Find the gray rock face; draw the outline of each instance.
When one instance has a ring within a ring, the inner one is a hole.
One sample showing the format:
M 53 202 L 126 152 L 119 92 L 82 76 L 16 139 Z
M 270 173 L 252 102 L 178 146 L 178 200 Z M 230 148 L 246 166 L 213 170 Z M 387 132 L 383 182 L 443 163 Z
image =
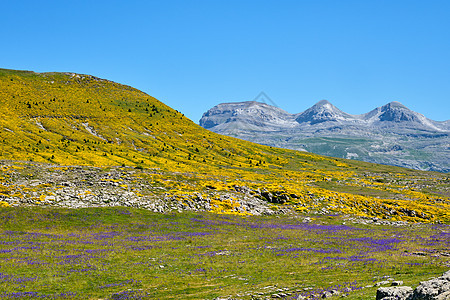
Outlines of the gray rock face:
M 436 297 L 436 300 L 449 300 L 450 298 L 450 291 L 446 291 L 448 292 L 445 292 L 441 294 Z
M 422 282 L 420 284 L 414 291 L 411 287 L 405 286 L 380 287 L 377 291 L 376 300 L 450 300 L 450 270 L 441 276 L 437 278 Z
M 395 287 L 382 287 L 377 290 L 376 300 L 405 300 L 410 298 L 413 293 L 413 289 L 411 287 L 405 286 L 399 286 Z
M 421 282 L 419 286 L 415 289 L 413 295 L 412 300 L 439 300 L 443 299 L 447 300 L 450 299 L 450 271 L 444 273 L 443 276 L 427 281 Z
M 20 176 L 16 179 L 11 197 L 0 196 L 0 200 L 7 202 L 10 206 L 52 206 L 74 208 L 99 207 L 132 207 L 145 209 L 161 213 L 176 211 L 210 211 L 212 207 L 211 199 L 218 199 L 235 204 L 234 211 L 242 213 L 246 212 L 255 215 L 263 215 L 282 214 L 287 212 L 289 208 L 284 208 L 274 211 L 258 190 L 253 190 L 246 186 L 235 186 L 235 191 L 222 191 L 208 190 L 207 196 L 200 193 L 179 193 L 183 201 L 175 195 L 169 192 L 164 186 L 157 183 L 150 183 L 143 177 L 136 176 L 136 171 L 132 168 L 111 167 L 106 170 L 94 167 L 72 167 L 68 170 L 50 165 L 42 165 L 35 168 L 29 167 L 28 171 L 33 179 L 28 179 Z M 152 176 L 164 174 L 156 170 L 149 169 L 139 171 L 139 173 Z M 281 201 L 283 194 L 273 191 L 273 201 Z M 36 191 L 28 190 L 29 185 L 36 187 Z M 87 178 L 90 180 L 80 180 L 80 178 Z
M 399 102 L 392 102 L 380 108 L 381 113 L 379 116 L 380 121 L 403 122 L 403 121 L 421 123 L 420 117 L 415 113 L 407 108 Z
M 450 172 L 450 121 L 438 122 L 427 118 L 421 114 L 413 111 L 398 102 L 392 102 L 361 115 L 353 115 L 343 112 L 326 100 L 322 100 L 302 113 L 296 114 L 291 114 L 279 108 L 255 101 L 234 103 L 222 103 L 210 109 L 204 114 L 199 123 L 203 127 L 218 133 L 272 146 L 305 151 L 331 156 L 399 166 L 423 170 L 431 170 L 445 172 Z
M 386 285 L 390 284 L 390 282 L 386 280 L 385 281 L 377 282 L 375 285 L 376 287 L 384 285 Z
M 322 100 L 304 112 L 298 115 L 295 120 L 299 123 L 303 123 L 307 122 L 311 124 L 311 125 L 326 122 L 332 121 L 337 122 L 351 118 L 352 116 L 343 112 L 326 100 Z

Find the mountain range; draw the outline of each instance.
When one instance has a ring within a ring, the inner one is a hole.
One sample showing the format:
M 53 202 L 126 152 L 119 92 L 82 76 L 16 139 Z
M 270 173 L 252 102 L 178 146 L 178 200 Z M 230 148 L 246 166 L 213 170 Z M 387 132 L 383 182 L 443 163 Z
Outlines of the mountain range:
M 421 170 L 428 170 L 446 172 L 450 171 L 450 120 L 441 122 L 432 120 L 419 113 L 415 112 L 398 102 L 391 102 L 362 115 L 353 115 L 344 112 L 326 100 L 322 100 L 303 112 L 295 114 L 291 114 L 277 107 L 263 103 L 252 101 L 220 104 L 205 112 L 199 122 L 201 126 L 214 132 L 266 145 L 311 152 L 323 155 L 404 167 Z

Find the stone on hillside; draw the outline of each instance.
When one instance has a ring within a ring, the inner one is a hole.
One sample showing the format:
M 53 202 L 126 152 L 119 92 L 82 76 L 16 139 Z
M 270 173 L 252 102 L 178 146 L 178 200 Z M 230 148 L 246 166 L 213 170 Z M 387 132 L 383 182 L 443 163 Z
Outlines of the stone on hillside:
M 450 298 L 450 291 L 446 291 L 448 292 L 445 292 L 441 294 L 436 297 L 436 300 L 449 300 Z
M 403 285 L 403 281 L 394 281 L 390 284 L 393 286 L 399 286 Z
M 378 282 L 374 285 L 377 287 L 384 285 L 388 285 L 390 282 L 386 280 L 384 281 Z
M 381 287 L 377 290 L 376 299 L 377 300 L 409 300 L 412 294 L 413 294 L 413 290 L 411 287 L 405 286 L 397 286 L 395 287 Z
M 236 191 L 242 193 L 246 194 L 250 194 L 251 190 L 251 189 L 246 186 L 241 186 L 235 185 L 233 186 Z
M 340 292 L 336 290 L 332 290 L 330 291 L 326 291 L 322 294 L 321 298 L 328 298 L 333 296 L 340 295 Z
M 419 286 L 415 289 L 412 299 L 415 300 L 433 300 L 450 299 L 450 270 L 440 277 L 423 282 L 421 282 Z
M 403 286 L 381 287 L 377 290 L 376 300 L 450 300 L 450 270 L 441 276 L 437 278 L 422 282 L 420 284 L 414 291 L 411 287 Z M 397 282 L 393 282 L 393 284 Z
M 331 290 L 331 294 L 334 296 L 340 295 L 342 293 L 340 291 L 336 290 Z
M 268 201 L 268 202 L 272 202 L 273 201 L 273 197 L 272 193 L 268 192 L 269 191 L 265 191 L 261 193 L 262 198 Z
M 328 291 L 326 291 L 322 294 L 321 298 L 328 298 L 332 296 L 332 293 Z

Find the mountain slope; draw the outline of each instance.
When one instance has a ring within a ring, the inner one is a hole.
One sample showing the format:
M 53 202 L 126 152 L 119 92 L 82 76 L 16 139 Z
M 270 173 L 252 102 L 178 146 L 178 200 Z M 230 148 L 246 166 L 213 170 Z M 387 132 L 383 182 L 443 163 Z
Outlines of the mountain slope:
M 110 165 L 139 165 L 151 167 L 171 167 L 165 163 L 181 163 L 198 167 L 195 162 L 203 163 L 203 159 L 214 158 L 219 163 L 231 164 L 239 161 L 230 158 L 230 142 L 224 140 L 219 150 L 214 148 L 212 138 L 219 140 L 216 135 L 202 129 L 179 113 L 152 97 L 133 88 L 87 75 L 71 74 L 21 72 L 5 70 L 0 72 L 1 82 L 0 96 L 2 107 L 0 123 L 3 159 L 28 160 L 47 163 L 93 165 L 101 166 Z M 199 157 L 199 151 L 206 149 L 213 155 Z M 232 151 L 239 152 L 235 147 Z
M 250 129 L 230 118 L 226 123 L 221 120 L 221 113 L 214 108 L 205 113 L 200 121 L 201 125 L 207 122 L 214 125 L 207 129 L 219 133 L 244 139 L 262 144 L 317 153 L 336 157 L 357 159 L 365 161 L 412 168 L 423 170 L 432 170 L 444 172 L 450 172 L 450 130 L 447 122 L 439 122 L 431 120 L 420 114 L 410 110 L 399 102 L 392 102 L 361 115 L 351 115 L 343 112 L 326 100 L 322 100 L 302 113 L 277 115 L 279 125 L 275 130 L 271 123 L 266 121 L 270 116 L 274 108 L 268 105 L 259 105 L 266 110 L 255 115 L 251 112 L 241 115 L 241 120 L 250 119 L 256 125 Z M 236 105 L 243 106 L 247 102 L 242 102 L 238 104 L 232 103 L 220 104 L 221 108 L 227 111 L 230 116 L 238 109 Z M 264 119 L 259 116 L 265 115 Z
M 41 73 L 7 70 L 0 70 L 0 103 L 2 108 L 0 122 L 0 205 L 51 205 L 53 200 L 62 205 L 75 199 L 84 203 L 93 197 L 98 197 L 97 205 L 110 200 L 102 198 L 104 194 L 114 192 L 113 199 L 130 196 L 133 202 L 120 205 L 140 205 L 144 203 L 152 208 L 156 200 L 176 207 L 203 207 L 215 212 L 249 214 L 256 200 L 265 202 L 272 211 L 296 210 L 300 211 L 349 213 L 368 217 L 383 216 L 399 220 L 434 222 L 450 220 L 446 178 L 441 174 L 421 172 L 354 161 L 325 157 L 313 154 L 265 146 L 220 135 L 204 129 L 156 99 L 134 88 L 88 75 L 68 73 Z M 261 112 L 266 107 L 254 103 L 247 107 L 240 107 L 243 113 Z M 272 109 L 277 115 L 269 120 L 274 129 L 286 113 L 278 109 Z M 233 116 L 248 124 L 253 123 L 238 116 Z

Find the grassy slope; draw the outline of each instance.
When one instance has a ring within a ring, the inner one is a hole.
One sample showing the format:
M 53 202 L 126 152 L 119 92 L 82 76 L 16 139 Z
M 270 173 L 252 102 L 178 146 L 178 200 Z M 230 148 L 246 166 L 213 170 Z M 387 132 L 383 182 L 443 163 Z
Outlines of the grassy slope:
M 245 185 L 255 189 L 264 189 L 298 197 L 290 197 L 288 204 L 300 210 L 316 210 L 324 207 L 329 210 L 368 216 L 386 216 L 386 211 L 394 220 L 450 222 L 450 208 L 448 194 L 448 179 L 445 174 L 421 172 L 399 168 L 333 158 L 264 146 L 215 134 L 200 127 L 179 113 L 152 97 L 134 88 L 86 75 L 55 73 L 38 73 L 8 70 L 0 70 L 0 160 L 29 161 L 62 165 L 111 166 L 131 166 L 147 168 L 157 168 L 163 172 L 199 174 L 216 188 L 231 189 L 233 184 Z M 9 196 L 14 187 L 7 179 L 11 167 L 5 166 L 0 174 L 4 182 L 0 189 L 0 195 Z M 200 183 L 191 187 L 192 193 L 205 187 Z

